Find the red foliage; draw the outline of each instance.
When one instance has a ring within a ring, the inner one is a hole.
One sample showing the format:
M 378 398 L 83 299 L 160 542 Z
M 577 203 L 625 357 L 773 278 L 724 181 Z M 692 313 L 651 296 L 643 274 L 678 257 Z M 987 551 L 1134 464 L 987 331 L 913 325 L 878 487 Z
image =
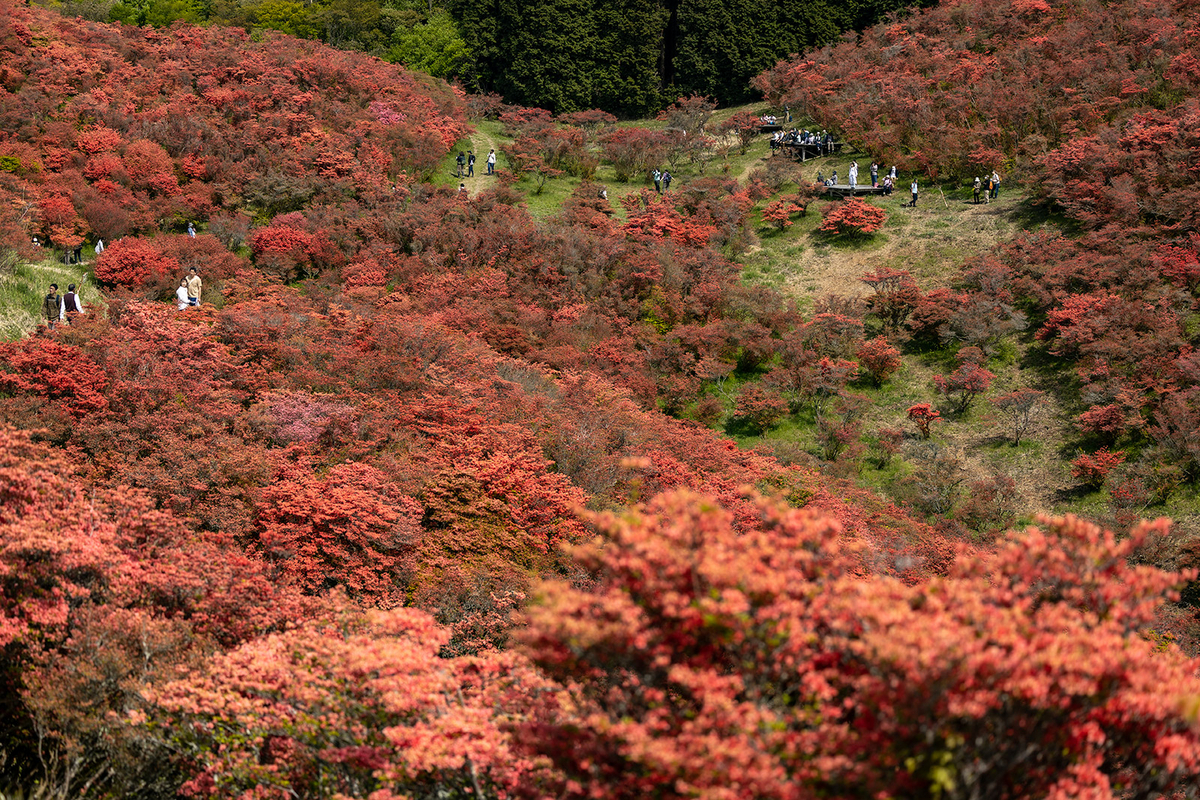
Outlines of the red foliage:
M 109 245 L 100 256 L 95 267 L 96 278 L 101 284 L 133 289 L 165 283 L 173 276 L 183 277 L 184 272 L 176 259 L 162 254 L 151 242 L 135 237 L 126 237 Z
M 1047 529 L 1014 534 L 990 555 L 964 559 L 942 580 L 910 587 L 884 576 L 861 581 L 839 526 L 818 514 L 759 502 L 760 518 L 744 529 L 713 500 L 682 492 L 660 497 L 634 512 L 596 516 L 604 540 L 577 552 L 583 567 L 601 578 L 599 587 L 583 591 L 559 580 L 545 585 L 522 636 L 528 653 L 551 677 L 571 684 L 575 712 L 550 724 L 524 727 L 563 774 L 556 792 L 565 797 L 632 796 L 685 785 L 698 795 L 726 790 L 731 774 L 758 797 L 792 798 L 797 791 L 845 796 L 933 796 L 948 774 L 963 791 L 997 790 L 1019 798 L 1088 792 L 1105 797 L 1114 783 L 1151 792 L 1189 786 L 1200 759 L 1200 743 L 1189 698 L 1200 690 L 1190 662 L 1174 648 L 1161 652 L 1140 634 L 1179 575 L 1128 565 L 1126 558 L 1156 528 L 1141 525 L 1127 542 L 1073 518 L 1046 520 Z M 1171 741 L 1169 755 L 1153 742 Z
M 986 392 L 995 376 L 989 371 L 982 367 L 969 355 L 965 357 L 961 350 L 959 354 L 960 366 L 948 376 L 935 375 L 933 380 L 939 393 L 954 402 L 955 412 L 964 413 L 978 395 Z M 964 350 L 970 350 L 975 348 L 964 348 Z
M 860 366 L 878 387 L 901 367 L 901 359 L 899 349 L 890 344 L 886 337 L 880 336 L 860 344 L 855 354 Z
M 865 201 L 852 198 L 839 203 L 831 203 L 822 207 L 823 220 L 819 228 L 821 232 L 836 236 L 844 236 L 848 238 L 858 238 L 878 231 L 883 225 L 887 218 L 885 211 Z
M 752 384 L 743 389 L 739 395 L 734 415 L 735 419 L 743 420 L 754 431 L 760 433 L 777 425 L 788 412 L 786 401 L 779 395 L 766 391 L 756 384 Z
M 784 230 L 793 224 L 791 218 L 793 214 L 803 213 L 805 209 L 791 201 L 781 199 L 768 204 L 762 213 L 763 220 L 769 222 L 780 230 Z
M 1071 476 L 1080 479 L 1087 487 L 1098 488 L 1103 484 L 1105 479 L 1110 472 L 1125 461 L 1125 453 L 1121 451 L 1112 452 L 1106 448 L 1102 448 L 1090 454 L 1081 454 L 1071 462 Z
M 267 488 L 260 494 L 256 509 L 258 529 L 257 538 L 264 559 L 275 564 L 288 581 L 311 593 L 341 585 L 349 595 L 370 604 L 385 607 L 402 605 L 421 540 L 421 506 L 413 499 L 402 495 L 379 471 L 367 465 L 350 462 L 336 465 L 318 479 L 311 466 L 303 459 L 281 463 Z
M 931 433 L 930 428 L 932 423 L 941 419 L 940 413 L 932 408 L 929 403 L 921 403 L 908 408 L 906 412 L 907 417 L 915 423 L 922 439 L 928 439 Z

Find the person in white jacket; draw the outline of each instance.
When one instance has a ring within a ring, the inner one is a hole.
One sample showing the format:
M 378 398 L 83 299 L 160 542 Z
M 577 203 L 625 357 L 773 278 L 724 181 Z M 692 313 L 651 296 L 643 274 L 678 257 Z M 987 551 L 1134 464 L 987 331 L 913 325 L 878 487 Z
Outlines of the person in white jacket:
M 179 286 L 177 289 L 176 294 L 178 310 L 184 310 L 190 305 L 188 297 L 187 277 L 181 279 Z

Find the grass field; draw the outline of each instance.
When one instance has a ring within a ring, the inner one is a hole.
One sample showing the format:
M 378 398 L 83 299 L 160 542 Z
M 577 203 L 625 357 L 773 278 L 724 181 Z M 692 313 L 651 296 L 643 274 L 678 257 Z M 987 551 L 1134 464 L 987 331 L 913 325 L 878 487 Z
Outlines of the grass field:
M 51 283 L 58 283 L 60 295 L 65 292 L 68 285 L 74 282 L 84 303 L 103 303 L 103 297 L 95 288 L 91 280 L 88 265 L 65 265 L 51 258 L 39 262 L 26 262 L 15 259 L 5 265 L 0 265 L 0 340 L 9 341 L 21 338 L 44 324 L 40 319 L 41 305 Z

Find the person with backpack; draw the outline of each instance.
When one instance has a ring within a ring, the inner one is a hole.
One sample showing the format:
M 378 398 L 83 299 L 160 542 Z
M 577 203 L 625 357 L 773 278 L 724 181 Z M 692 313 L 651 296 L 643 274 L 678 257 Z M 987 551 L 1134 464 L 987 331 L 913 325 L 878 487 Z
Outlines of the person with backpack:
M 669 171 L 665 171 L 662 175 L 662 184 L 664 192 L 668 191 L 672 180 L 673 179 L 671 174 Z
M 457 155 L 456 160 L 456 177 L 460 178 L 464 177 L 464 172 L 465 158 L 464 153 L 460 151 Z
M 61 315 L 60 298 L 57 284 L 53 283 L 49 286 L 50 290 L 43 300 L 42 309 L 42 316 L 46 321 L 49 329 L 54 330 Z
M 476 157 L 473 151 L 468 153 L 467 162 L 467 169 L 468 167 L 467 177 L 474 177 L 474 166 L 476 162 Z
M 652 177 L 656 192 L 661 194 L 662 189 L 661 185 L 662 177 L 662 173 L 657 168 L 653 170 L 651 177 Z

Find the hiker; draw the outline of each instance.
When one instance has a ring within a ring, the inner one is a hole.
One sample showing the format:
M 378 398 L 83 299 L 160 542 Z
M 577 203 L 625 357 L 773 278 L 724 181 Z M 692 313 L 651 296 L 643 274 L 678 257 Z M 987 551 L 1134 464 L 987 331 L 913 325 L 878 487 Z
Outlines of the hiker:
M 188 279 L 185 277 L 181 279 L 176 291 L 177 309 L 181 311 L 189 307 L 188 290 Z
M 467 177 L 474 177 L 474 166 L 476 161 L 476 157 L 473 152 L 469 152 L 468 155 L 467 162 L 468 172 Z
M 94 250 L 96 255 L 98 256 L 104 252 L 105 246 L 102 238 L 98 238 L 95 245 Z
M 993 170 L 991 177 L 992 186 L 991 193 L 991 199 L 998 199 L 998 193 L 1001 180 L 997 170 Z
M 187 226 L 187 235 L 192 238 L 195 238 L 196 232 L 193 222 L 189 222 Z
M 457 155 L 456 160 L 456 177 L 462 178 L 464 174 L 465 157 L 463 152 L 460 151 Z
M 656 168 L 651 175 L 656 192 L 661 194 L 662 189 L 661 187 L 662 173 Z
M 878 188 L 878 181 L 879 167 L 878 163 L 873 161 L 870 166 L 870 175 L 872 188 Z
M 852 193 L 855 192 L 858 174 L 858 166 L 856 161 L 852 161 L 849 170 L 849 185 Z
M 910 187 L 911 191 L 912 199 L 910 206 L 914 209 L 917 205 L 918 195 L 918 181 L 914 178 L 912 182 Z
M 49 288 L 50 290 L 43 300 L 42 311 L 42 316 L 46 321 L 49 329 L 54 330 L 61 315 L 60 298 L 58 294 L 58 285 L 55 283 L 51 283 Z
M 76 284 L 69 284 L 67 293 L 61 296 L 59 316 L 60 321 L 65 321 L 68 325 L 72 323 L 73 318 L 79 314 L 83 314 L 83 309 L 78 295 L 76 292 Z
M 668 191 L 672 180 L 671 172 L 665 170 L 662 176 L 662 184 L 664 192 Z
M 974 180 L 973 188 L 974 202 L 975 204 L 979 204 L 982 185 L 981 177 L 976 176 Z
M 188 305 L 199 308 L 202 288 L 202 282 L 196 267 L 191 267 L 189 271 L 189 275 L 186 279 Z
M 487 158 L 487 175 L 493 175 L 496 161 L 496 157 L 494 149 L 491 149 Z

